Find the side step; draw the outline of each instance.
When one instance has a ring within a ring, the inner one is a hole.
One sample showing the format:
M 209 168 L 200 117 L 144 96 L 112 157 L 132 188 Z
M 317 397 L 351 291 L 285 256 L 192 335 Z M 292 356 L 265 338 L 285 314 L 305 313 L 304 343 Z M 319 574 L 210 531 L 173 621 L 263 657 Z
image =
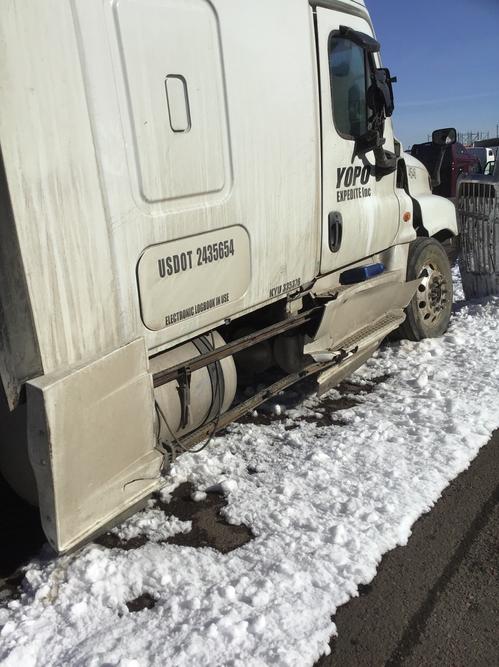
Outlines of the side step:
M 326 302 L 323 315 L 318 329 L 313 338 L 308 340 L 304 351 L 315 358 L 331 351 L 352 348 L 359 341 L 378 338 L 378 329 L 388 332 L 404 320 L 404 310 L 415 293 L 420 281 L 401 282 L 399 271 L 385 273 L 368 281 L 351 286 L 345 287 L 338 291 L 336 298 L 331 299 Z
M 368 325 L 342 341 L 340 349 L 347 351 L 360 347 L 364 348 L 384 338 L 392 331 L 398 327 L 405 319 L 405 314 L 400 311 L 396 311 L 383 316 L 373 323 Z M 332 351 L 337 351 L 334 347 Z
M 321 396 L 361 366 L 374 352 L 385 337 L 399 326 L 405 319 L 405 315 L 399 312 L 386 315 L 371 325 L 367 326 L 344 341 L 341 346 L 343 353 L 347 355 L 344 362 L 322 372 L 317 378 L 318 388 L 318 395 Z

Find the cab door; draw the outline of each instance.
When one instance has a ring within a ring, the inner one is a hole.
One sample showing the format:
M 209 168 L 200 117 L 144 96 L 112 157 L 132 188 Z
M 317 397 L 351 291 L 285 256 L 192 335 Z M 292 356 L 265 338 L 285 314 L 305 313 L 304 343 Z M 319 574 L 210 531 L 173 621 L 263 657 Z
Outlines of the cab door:
M 367 91 L 370 81 L 369 61 L 363 48 L 340 33 L 340 26 L 346 26 L 372 36 L 370 24 L 367 19 L 324 8 L 318 7 L 316 11 L 316 23 L 321 94 L 322 150 L 322 243 L 320 272 L 324 274 L 361 260 L 392 245 L 397 235 L 400 219 L 399 203 L 396 194 L 396 171 L 376 180 L 374 170 L 374 157 L 372 150 L 362 158 L 354 154 L 355 139 L 368 131 Z M 385 149 L 394 152 L 394 142 L 391 123 L 387 118 L 384 131 Z M 378 53 L 374 55 L 377 67 L 379 65 Z

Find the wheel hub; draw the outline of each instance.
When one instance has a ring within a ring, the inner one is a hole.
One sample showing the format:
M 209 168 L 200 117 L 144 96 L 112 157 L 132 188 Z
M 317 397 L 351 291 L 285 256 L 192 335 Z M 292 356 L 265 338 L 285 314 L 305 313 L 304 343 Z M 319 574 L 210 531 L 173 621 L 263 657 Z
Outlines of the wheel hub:
M 418 289 L 418 309 L 424 321 L 429 324 L 435 324 L 441 316 L 449 300 L 449 292 L 446 280 L 436 264 L 428 263 L 423 266 L 420 273 L 421 283 Z

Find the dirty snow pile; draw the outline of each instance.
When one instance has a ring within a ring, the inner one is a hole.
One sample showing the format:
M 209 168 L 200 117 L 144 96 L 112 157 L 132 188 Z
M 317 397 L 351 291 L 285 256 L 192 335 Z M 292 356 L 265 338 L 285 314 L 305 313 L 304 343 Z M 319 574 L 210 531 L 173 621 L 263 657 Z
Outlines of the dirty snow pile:
M 388 373 L 389 378 L 361 397 L 359 404 L 336 414 L 346 425 L 325 426 L 310 418 L 320 409 L 320 399 L 308 396 L 295 408 L 279 407 L 280 418 L 267 425 L 235 425 L 200 454 L 178 459 L 175 483 L 191 480 L 202 498 L 204 489 L 220 484 L 229 500 L 225 511 L 228 522 L 248 525 L 256 538 L 225 556 L 211 548 L 190 548 L 159 543 L 156 538 L 190 530 L 189 523 L 169 519 L 148 509 L 122 529 L 130 535 L 145 533 L 152 539 L 130 551 L 91 545 L 74 555 L 55 560 L 33 561 L 28 567 L 22 595 L 0 610 L 0 660 L 7 666 L 79 665 L 83 666 L 118 665 L 122 667 L 229 665 L 245 667 L 269 665 L 305 667 L 328 651 L 328 639 L 336 631 L 330 616 L 374 576 L 383 553 L 406 542 L 416 519 L 431 508 L 449 482 L 466 468 L 499 423 L 499 298 L 476 303 L 458 302 L 449 332 L 442 339 L 386 345 L 354 377 L 361 383 Z M 156 602 L 152 608 L 131 613 L 125 603 L 147 592 Z

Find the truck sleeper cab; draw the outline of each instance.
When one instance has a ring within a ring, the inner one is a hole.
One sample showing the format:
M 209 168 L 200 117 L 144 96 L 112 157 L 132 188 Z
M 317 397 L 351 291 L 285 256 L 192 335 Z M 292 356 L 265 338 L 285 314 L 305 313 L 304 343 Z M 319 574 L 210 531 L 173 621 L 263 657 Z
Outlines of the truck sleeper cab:
M 50 544 L 60 553 L 73 548 L 143 502 L 161 483 L 173 451 L 189 448 L 271 394 L 307 374 L 315 374 L 323 392 L 367 359 L 387 334 L 405 322 L 405 334 L 415 339 L 444 332 L 450 315 L 452 288 L 448 263 L 439 244 L 457 233 L 454 209 L 446 200 L 431 194 L 424 166 L 404 154 L 392 131 L 393 96 L 390 73 L 383 68 L 369 15 L 362 1 L 253 0 L 126 0 L 26 3 L 8 0 L 0 28 L 2 51 L 0 140 L 2 148 L 0 254 L 0 370 L 4 391 L 0 461 L 2 473 L 19 492 L 39 503 L 42 523 Z M 282 380 L 238 406 L 233 404 L 237 383 L 272 366 L 282 369 Z

